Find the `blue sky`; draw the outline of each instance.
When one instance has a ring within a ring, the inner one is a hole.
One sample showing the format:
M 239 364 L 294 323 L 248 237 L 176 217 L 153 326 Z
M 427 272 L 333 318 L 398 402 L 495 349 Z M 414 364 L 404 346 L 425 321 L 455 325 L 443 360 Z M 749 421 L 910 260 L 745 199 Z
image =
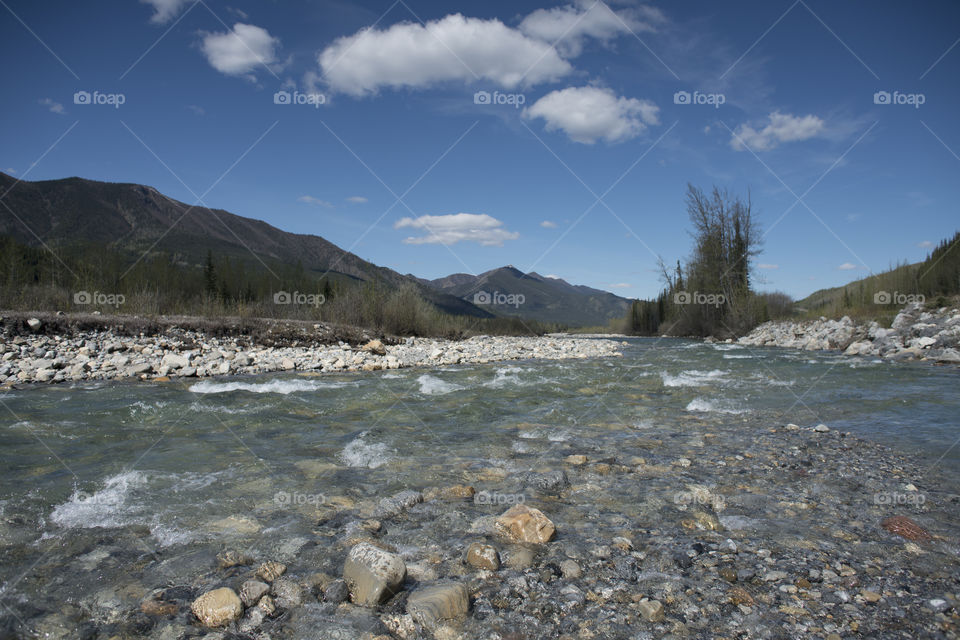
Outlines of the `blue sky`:
M 960 193 L 960 4 L 938 1 L 910 7 L 894 2 L 695 2 L 652 4 L 595 1 L 454 3 L 413 0 L 351 2 L 166 0 L 84 3 L 1 0 L 0 45 L 5 64 L 0 169 L 29 181 L 70 176 L 148 184 L 177 199 L 268 221 L 288 231 L 317 234 L 375 263 L 427 278 L 510 265 L 635 297 L 653 296 L 660 288 L 657 255 L 669 264 L 686 257 L 691 243 L 683 201 L 686 183 L 750 194 L 764 233 L 763 253 L 756 261 L 760 288 L 801 296 L 885 269 L 897 260 L 915 261 L 958 228 Z

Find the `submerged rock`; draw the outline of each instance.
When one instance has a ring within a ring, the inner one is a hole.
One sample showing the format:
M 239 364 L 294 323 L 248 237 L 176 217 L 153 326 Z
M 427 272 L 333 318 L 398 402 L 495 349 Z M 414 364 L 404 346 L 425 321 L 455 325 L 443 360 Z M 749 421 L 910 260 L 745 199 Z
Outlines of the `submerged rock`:
M 461 583 L 445 583 L 419 588 L 411 594 L 407 602 L 407 611 L 415 621 L 427 628 L 432 628 L 442 621 L 463 619 L 469 611 L 469 594 L 465 585 Z
M 467 564 L 475 568 L 495 571 L 499 569 L 500 565 L 500 557 L 495 547 L 480 543 L 473 543 L 468 547 L 465 559 Z
M 241 600 L 232 589 L 224 587 L 204 593 L 191 604 L 191 612 L 207 627 L 218 627 L 223 626 L 239 618 L 243 612 L 243 606 Z
M 927 541 L 931 540 L 930 534 L 911 519 L 905 516 L 892 516 L 881 521 L 881 527 L 890 532 L 912 541 Z
M 545 543 L 552 539 L 555 533 L 555 525 L 540 510 L 523 505 L 516 505 L 495 520 L 495 527 L 498 532 L 514 542 L 538 543 Z
M 262 596 L 269 592 L 270 588 L 268 584 L 255 580 L 247 580 L 242 585 L 239 594 L 242 603 L 247 607 L 252 606 L 258 602 Z
M 349 553 L 344 565 L 343 576 L 349 590 L 351 599 L 354 603 L 363 606 L 375 606 L 388 599 L 400 591 L 406 572 L 406 565 L 399 556 L 364 542 L 353 547 Z

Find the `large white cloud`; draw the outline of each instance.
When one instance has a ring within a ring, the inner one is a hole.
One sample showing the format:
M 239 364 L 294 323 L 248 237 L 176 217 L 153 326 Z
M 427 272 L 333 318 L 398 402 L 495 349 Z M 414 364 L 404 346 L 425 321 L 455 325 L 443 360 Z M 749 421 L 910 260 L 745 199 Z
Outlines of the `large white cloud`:
M 269 66 L 277 62 L 277 51 L 280 41 L 263 28 L 253 25 L 238 23 L 233 26 L 231 31 L 223 33 L 209 33 L 204 35 L 201 47 L 209 63 L 217 70 L 228 75 L 241 76 L 248 75 L 261 65 Z
M 452 14 L 425 24 L 399 23 L 382 30 L 374 28 L 364 29 L 351 36 L 341 37 L 319 54 L 318 61 L 324 76 L 331 89 L 356 96 L 374 93 L 382 87 L 401 88 L 405 87 L 420 88 L 447 81 L 471 82 L 480 79 L 508 88 L 556 80 L 571 72 L 573 68 L 548 43 L 525 35 L 495 19 L 487 20 Z
M 524 111 L 524 118 L 544 118 L 547 130 L 563 130 L 573 141 L 591 145 L 600 138 L 612 143 L 619 142 L 635 137 L 644 131 L 648 125 L 657 125 L 659 108 L 651 101 L 619 97 L 610 89 L 594 87 L 571 87 L 554 91 L 544 96 Z
M 747 124 L 740 125 L 734 132 L 730 142 L 733 150 L 742 151 L 748 148 L 754 151 L 766 151 L 774 148 L 781 143 L 805 140 L 816 136 L 824 131 L 824 121 L 815 115 L 797 116 L 783 114 L 775 111 L 768 116 L 769 122 L 762 129 L 758 130 Z
M 150 21 L 161 25 L 173 19 L 190 0 L 140 0 L 141 3 L 148 4 L 154 8 L 155 12 Z
M 508 231 L 502 228 L 503 224 L 500 220 L 486 214 L 460 213 L 436 216 L 426 215 L 415 218 L 405 217 L 395 223 L 394 228 L 411 228 L 425 231 L 426 235 L 406 238 L 404 242 L 408 244 L 434 244 L 451 245 L 461 241 L 476 242 L 484 246 L 502 246 L 504 241 L 518 239 L 519 233 Z
M 607 41 L 624 34 L 654 31 L 656 23 L 664 22 L 664 16 L 659 10 L 649 7 L 627 8 L 615 12 L 606 3 L 593 0 L 576 0 L 575 4 L 547 9 L 538 9 L 526 17 L 519 25 L 519 29 L 528 35 L 554 44 L 566 56 L 578 56 L 582 50 L 585 39 L 589 37 L 603 41 Z

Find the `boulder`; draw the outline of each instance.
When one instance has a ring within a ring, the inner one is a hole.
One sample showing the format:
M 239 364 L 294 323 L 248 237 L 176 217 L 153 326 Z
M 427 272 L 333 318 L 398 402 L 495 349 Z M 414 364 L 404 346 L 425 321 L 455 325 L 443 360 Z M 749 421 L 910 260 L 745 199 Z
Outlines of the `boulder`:
M 362 350 L 366 352 L 381 356 L 386 355 L 386 349 L 381 340 L 371 340 L 362 346 Z
M 350 550 L 344 565 L 343 576 L 349 590 L 351 599 L 354 603 L 363 606 L 376 606 L 399 592 L 406 574 L 406 566 L 399 556 L 365 542 L 356 545 Z
M 555 533 L 555 525 L 540 511 L 522 504 L 513 506 L 495 521 L 495 528 L 497 532 L 514 542 L 543 543 L 550 541 Z
M 232 589 L 224 587 L 204 593 L 191 603 L 191 611 L 206 627 L 219 627 L 231 623 L 240 617 L 243 612 L 243 606 L 241 600 Z

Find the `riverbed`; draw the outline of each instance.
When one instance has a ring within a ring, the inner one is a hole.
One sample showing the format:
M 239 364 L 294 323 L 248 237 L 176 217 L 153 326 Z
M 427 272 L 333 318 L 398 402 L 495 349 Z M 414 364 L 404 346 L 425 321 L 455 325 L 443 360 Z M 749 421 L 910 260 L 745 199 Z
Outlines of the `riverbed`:
M 405 598 L 420 587 L 452 580 L 467 584 L 471 600 L 468 616 L 422 634 L 464 638 L 637 637 L 956 637 L 960 522 L 960 370 L 884 359 L 672 339 L 628 339 L 619 358 L 536 360 L 366 372 L 295 372 L 163 382 L 98 382 L 13 389 L 1 394 L 0 637 L 203 637 L 207 632 L 189 611 L 194 597 L 217 587 L 239 588 L 266 561 L 282 562 L 300 597 L 239 637 L 286 638 L 406 637 Z M 395 551 L 408 566 L 403 592 L 376 610 L 327 595 L 352 545 L 367 540 Z M 540 509 L 556 526 L 556 536 L 546 544 L 522 545 L 498 537 L 489 520 L 520 503 Z M 493 545 L 504 562 L 495 572 L 464 563 L 464 551 L 474 542 Z M 892 515 L 910 518 L 926 535 L 906 538 L 880 524 Z M 397 509 L 383 507 L 404 491 L 420 495 Z M 227 551 L 243 562 L 223 562 Z

